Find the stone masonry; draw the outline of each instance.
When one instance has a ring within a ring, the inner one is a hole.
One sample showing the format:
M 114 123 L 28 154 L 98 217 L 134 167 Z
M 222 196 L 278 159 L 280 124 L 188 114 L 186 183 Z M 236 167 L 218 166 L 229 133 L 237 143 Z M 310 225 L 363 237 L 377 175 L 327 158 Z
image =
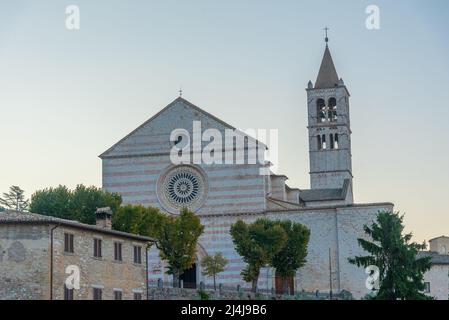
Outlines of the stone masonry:
M 80 273 L 80 289 L 73 292 L 74 300 L 93 299 L 93 289 L 97 288 L 102 290 L 102 299 L 114 299 L 114 291 L 122 291 L 122 299 L 134 299 L 135 293 L 146 299 L 146 248 L 151 239 L 76 222 L 28 213 L 2 212 L 0 218 L 0 299 L 27 300 L 31 299 L 44 300 L 52 298 L 58 300 L 64 299 L 64 284 L 67 277 L 66 268 L 71 265 L 79 267 Z M 102 258 L 96 258 L 93 254 L 94 239 L 102 239 Z M 65 252 L 65 234 L 73 234 L 73 253 Z M 115 261 L 114 255 L 114 242 L 122 243 L 122 261 Z M 141 263 L 134 263 L 134 246 L 141 247 Z M 50 256 L 53 235 L 53 257 Z

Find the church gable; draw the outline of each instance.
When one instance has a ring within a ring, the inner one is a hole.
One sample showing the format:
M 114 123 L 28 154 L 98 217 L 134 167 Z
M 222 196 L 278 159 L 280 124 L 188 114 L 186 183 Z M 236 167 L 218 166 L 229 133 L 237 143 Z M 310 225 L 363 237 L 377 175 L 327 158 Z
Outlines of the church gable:
M 173 146 L 170 142 L 170 134 L 177 129 L 184 129 L 189 132 L 193 132 L 193 121 L 200 121 L 202 131 L 211 128 L 215 128 L 222 132 L 226 129 L 236 129 L 219 119 L 196 106 L 184 99 L 179 97 L 158 113 L 129 134 L 101 155 L 101 159 L 137 155 L 168 154 Z

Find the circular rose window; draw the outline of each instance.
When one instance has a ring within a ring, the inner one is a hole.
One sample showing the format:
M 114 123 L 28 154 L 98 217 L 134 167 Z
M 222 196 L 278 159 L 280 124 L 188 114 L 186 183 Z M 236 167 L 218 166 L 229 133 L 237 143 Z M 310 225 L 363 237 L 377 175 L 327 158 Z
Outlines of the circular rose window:
M 160 202 L 163 207 L 170 212 L 174 213 L 178 213 L 181 208 L 186 207 L 194 211 L 198 209 L 204 202 L 206 195 L 207 187 L 204 175 L 198 168 L 187 165 L 173 167 L 168 169 L 165 173 L 161 175 L 158 181 L 158 187 L 157 194 Z

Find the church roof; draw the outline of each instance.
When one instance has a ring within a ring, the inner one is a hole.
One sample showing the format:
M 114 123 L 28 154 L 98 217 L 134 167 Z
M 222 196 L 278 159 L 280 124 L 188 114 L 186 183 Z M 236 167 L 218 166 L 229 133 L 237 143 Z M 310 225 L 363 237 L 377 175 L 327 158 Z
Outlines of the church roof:
M 315 85 L 314 89 L 332 88 L 338 85 L 339 80 L 337 72 L 329 49 L 326 44 L 326 47 L 320 68 L 317 79 Z
M 328 189 L 317 189 L 301 190 L 299 196 L 302 201 L 307 202 L 322 201 L 345 200 L 349 186 L 349 179 L 345 179 L 344 183 L 342 188 Z
M 258 145 L 262 146 L 262 148 L 268 148 L 265 144 L 258 140 L 240 131 L 227 123 L 204 110 L 200 108 L 192 103 L 181 97 L 178 97 L 173 101 L 153 116 L 138 127 L 116 143 L 111 147 L 100 155 L 99 158 L 104 158 L 108 156 L 115 148 L 134 134 L 157 118 L 166 111 L 176 104 L 181 103 L 188 107 L 205 116 L 215 121 L 224 127 L 228 129 L 234 130 L 241 133 L 242 135 L 246 136 L 250 139 L 254 139 Z

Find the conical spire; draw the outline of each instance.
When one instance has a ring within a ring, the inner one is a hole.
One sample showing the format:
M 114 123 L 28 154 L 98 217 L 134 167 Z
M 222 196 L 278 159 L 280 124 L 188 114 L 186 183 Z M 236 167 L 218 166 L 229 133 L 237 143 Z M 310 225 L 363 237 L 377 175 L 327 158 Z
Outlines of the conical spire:
M 338 85 L 339 80 L 338 75 L 335 68 L 327 43 L 326 42 L 326 47 L 317 79 L 315 85 L 315 89 L 332 88 Z

